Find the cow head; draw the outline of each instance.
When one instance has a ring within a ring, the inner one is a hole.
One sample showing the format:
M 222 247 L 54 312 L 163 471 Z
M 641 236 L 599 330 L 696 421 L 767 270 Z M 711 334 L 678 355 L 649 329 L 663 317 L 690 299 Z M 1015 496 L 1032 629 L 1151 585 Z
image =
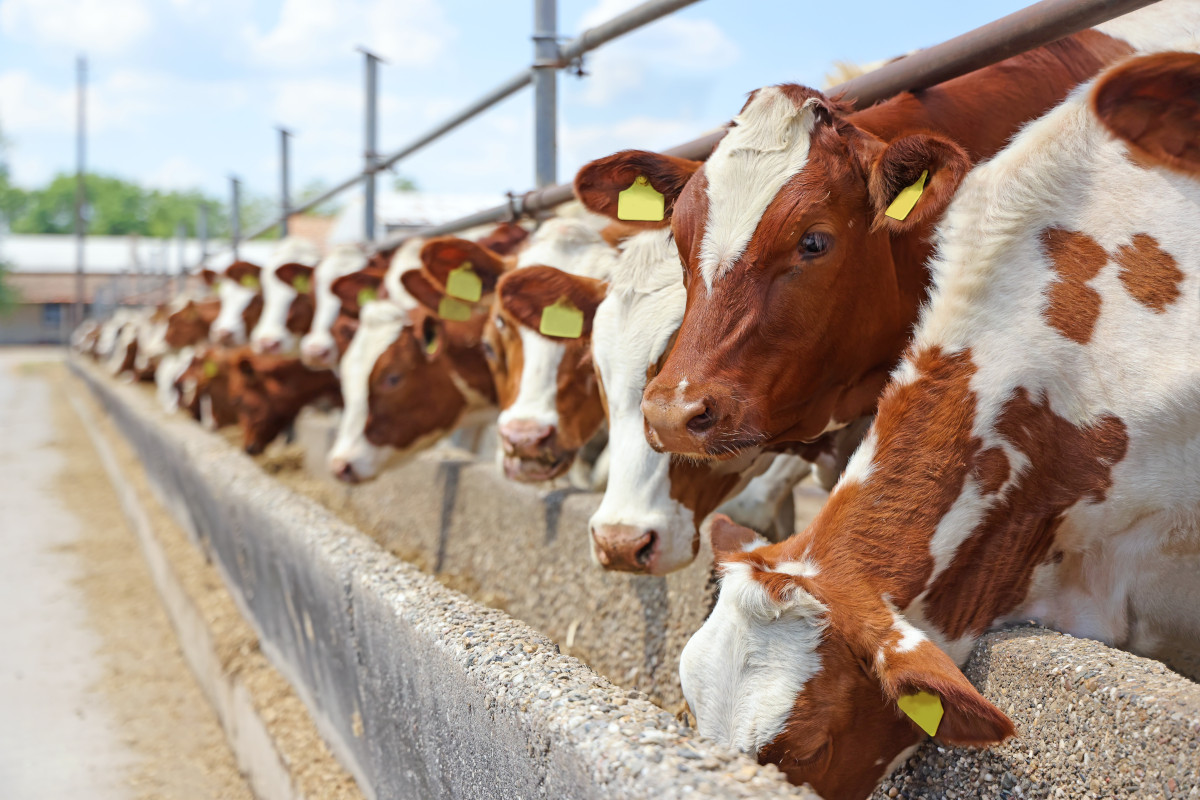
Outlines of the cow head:
M 230 395 L 229 380 L 232 360 L 242 353 L 242 349 L 230 349 L 208 346 L 198 347 L 188 364 L 184 366 L 174 382 L 174 388 L 179 400 L 179 406 L 206 428 L 213 430 L 237 423 L 237 412 Z
M 168 317 L 165 335 L 165 341 L 170 348 L 175 349 L 196 345 L 208 339 L 210 329 L 216 319 L 221 307 L 220 299 L 214 298 L 199 300 L 189 299 L 183 306 Z
M 916 718 L 931 726 L 939 743 L 985 747 L 1015 734 L 1012 722 L 981 695 L 940 648 L 864 584 L 851 579 L 849 570 L 819 565 L 800 554 L 797 540 L 748 550 L 762 541 L 727 520 L 714 521 L 713 546 L 731 548 L 718 553 L 721 587 L 714 611 L 685 647 L 679 664 L 682 688 L 702 734 L 780 767 L 793 783 L 807 783 L 828 800 L 854 800 L 867 797 L 881 779 L 926 736 Z M 935 724 L 920 712 L 911 720 L 904 710 L 912 702 L 931 702 L 940 703 L 941 717 Z
M 384 279 L 387 269 L 386 265 L 372 266 L 342 276 L 333 281 L 330 287 L 331 294 L 335 297 L 338 313 L 329 329 L 333 350 L 332 360 L 336 365 L 348 350 L 357 330 L 362 307 L 382 296 Z M 320 346 L 315 343 L 307 358 L 302 344 L 302 359 L 315 369 L 330 358 L 327 353 L 316 353 Z
M 615 196 L 642 176 L 662 195 L 684 266 L 687 307 L 675 346 L 643 397 L 649 438 L 657 448 L 704 458 L 721 458 L 751 445 L 816 439 L 822 432 L 867 414 L 901 352 L 924 292 L 925 275 L 897 274 L 893 248 L 926 246 L 921 240 L 944 209 L 970 163 L 964 151 L 949 140 L 929 133 L 907 136 L 888 143 L 855 126 L 844 107 L 813 90 L 787 84 L 755 91 L 705 165 L 639 152 L 620 153 L 587 166 L 589 187 Z M 886 213 L 904 190 L 924 180 L 922 194 L 902 221 Z
M 220 303 L 219 311 L 210 328 L 209 337 L 216 344 L 227 347 L 239 346 L 246 343 L 249 332 L 255 328 L 262 314 L 263 300 L 261 289 L 261 267 L 243 260 L 232 264 L 226 269 L 224 278 L 219 281 L 217 290 Z
M 318 266 L 312 278 L 315 305 L 311 326 L 300 342 L 300 358 L 309 367 L 315 369 L 334 369 L 348 341 L 339 342 L 334 330 L 342 316 L 341 312 L 342 306 L 341 298 L 332 288 L 336 280 L 366 268 L 368 261 L 366 254 L 356 245 L 349 244 L 335 246 Z M 291 273 L 285 273 L 285 266 L 277 271 L 286 282 Z M 353 319 L 357 323 L 357 311 Z
M 322 396 L 337 397 L 338 387 L 336 378 L 326 370 L 310 370 L 297 359 L 259 354 L 242 349 L 231 361 L 229 384 L 243 434 L 243 447 L 248 454 L 257 455 L 294 421 L 301 408 Z
M 258 324 L 254 327 L 251 337 L 251 345 L 258 352 L 268 355 L 289 355 L 296 351 L 300 337 L 307 333 L 311 326 L 314 314 L 314 297 L 313 290 L 314 268 L 306 264 L 290 262 L 279 266 L 265 278 L 263 289 L 263 310 Z

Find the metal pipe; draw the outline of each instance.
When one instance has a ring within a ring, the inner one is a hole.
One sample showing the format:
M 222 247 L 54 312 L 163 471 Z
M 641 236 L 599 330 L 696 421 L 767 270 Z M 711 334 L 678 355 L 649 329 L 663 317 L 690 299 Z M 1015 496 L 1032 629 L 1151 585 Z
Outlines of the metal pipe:
M 359 50 L 365 55 L 365 107 L 364 188 L 364 237 L 367 242 L 371 242 L 375 239 L 376 216 L 376 189 L 378 118 L 377 113 L 377 78 L 379 57 L 360 47 Z
M 231 206 L 230 210 L 231 220 L 231 247 L 234 261 L 239 260 L 239 247 L 241 235 L 240 202 L 240 180 L 235 176 L 231 176 Z
M 585 31 L 559 48 L 559 67 L 567 66 L 585 53 L 595 49 L 625 34 L 682 8 L 695 3 L 700 0 L 650 0 L 600 25 Z M 514 75 L 477 100 L 397 150 L 376 159 L 375 172 L 383 171 L 534 82 L 534 69 L 527 68 Z M 318 196 L 293 209 L 293 213 L 305 212 L 333 198 L 362 181 L 366 175 L 360 173 L 350 177 Z M 247 238 L 253 238 L 269 230 L 279 222 L 273 220 L 248 234 Z
M 281 238 L 288 235 L 290 208 L 289 163 L 289 140 L 291 133 L 283 127 L 279 127 L 280 141 L 280 206 L 281 210 L 280 225 Z
M 75 301 L 72 316 L 72 329 L 82 323 L 84 318 L 86 299 L 85 272 L 85 239 L 86 233 L 84 216 L 86 201 L 86 97 L 87 63 L 85 57 L 81 56 L 77 58 L 77 133 L 76 150 L 77 162 L 74 224 L 76 243 Z
M 859 107 L 865 107 L 905 91 L 917 91 L 971 72 L 1017 54 L 1049 43 L 1151 4 L 1158 0 L 1043 0 L 1035 4 L 940 44 L 904 57 L 828 90 L 829 95 L 842 94 Z M 480 225 L 507 220 L 512 216 L 512 206 L 504 204 L 420 231 L 416 235 L 444 235 Z M 524 213 L 544 211 L 574 198 L 570 183 L 536 189 L 516 198 L 516 205 Z M 661 152 L 678 157 L 704 161 L 725 132 L 721 128 L 706 133 L 696 139 Z M 392 247 L 408 235 L 387 240 L 381 246 Z M 569 56 L 569 44 L 559 50 L 564 58 Z
M 534 54 L 533 71 L 535 139 L 535 187 L 551 186 L 556 183 L 557 151 L 556 127 L 557 123 L 557 72 L 560 62 L 557 40 L 557 0 L 534 0 Z

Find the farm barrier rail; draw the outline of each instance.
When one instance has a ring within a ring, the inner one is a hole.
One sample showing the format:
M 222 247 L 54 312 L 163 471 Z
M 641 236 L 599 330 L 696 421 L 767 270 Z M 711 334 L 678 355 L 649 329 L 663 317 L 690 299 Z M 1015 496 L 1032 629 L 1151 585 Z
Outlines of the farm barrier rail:
M 262 638 L 264 650 L 305 700 L 330 744 L 370 797 L 812 797 L 804 789 L 786 785 L 777 771 L 701 739 L 636 689 L 621 689 L 560 648 L 572 649 L 618 682 L 643 687 L 629 665 L 649 669 L 652 655 L 662 676 L 674 674 L 678 647 L 708 610 L 707 551 L 693 569 L 667 579 L 606 574 L 591 565 L 580 529 L 598 498 L 586 493 L 549 494 L 503 481 L 492 465 L 431 454 L 352 491 L 338 486 L 361 516 L 375 516 L 394 530 L 387 547 L 435 569 L 502 578 L 507 584 L 462 587 L 476 595 L 494 589 L 509 593 L 502 603 L 525 621 L 467 599 L 399 558 L 307 496 L 291 491 L 230 445 L 182 417 L 166 417 L 140 387 L 116 383 L 91 364 L 72 365 L 139 455 L 163 504 L 221 571 L 231 592 Z M 1200 687 L 1151 660 L 1028 626 L 984 636 L 964 671 L 1018 725 L 1018 739 L 985 751 L 953 750 L 928 742 L 875 793 L 881 799 L 894 789 L 906 796 L 1009 797 L 1200 796 Z M 331 422 L 310 414 L 301 425 L 301 440 L 319 452 Z M 520 590 L 554 576 L 539 608 Z M 612 603 L 621 612 L 601 624 L 588 618 Z M 670 708 L 672 689 L 664 683 L 651 688 Z M 473 558 L 488 562 L 471 573 Z

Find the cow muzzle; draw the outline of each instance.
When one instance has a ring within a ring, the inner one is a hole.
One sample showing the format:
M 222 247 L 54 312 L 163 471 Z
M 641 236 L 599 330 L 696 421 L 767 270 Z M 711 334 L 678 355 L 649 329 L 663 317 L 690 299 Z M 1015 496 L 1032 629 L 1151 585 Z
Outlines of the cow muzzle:
M 624 572 L 657 574 L 657 567 L 661 550 L 661 535 L 652 528 L 624 524 L 594 525 L 591 530 L 594 557 L 604 569 Z
M 735 454 L 739 447 L 730 435 L 734 414 L 734 402 L 730 395 L 713 391 L 691 392 L 684 384 L 662 391 L 652 383 L 646 390 L 641 406 L 645 422 L 646 439 L 655 450 L 707 458 L 721 459 Z
M 513 420 L 500 426 L 499 433 L 503 450 L 503 465 L 506 478 L 522 482 L 543 482 L 564 474 L 570 467 L 575 455 L 575 450 L 566 450 L 559 446 L 556 427 L 529 420 Z

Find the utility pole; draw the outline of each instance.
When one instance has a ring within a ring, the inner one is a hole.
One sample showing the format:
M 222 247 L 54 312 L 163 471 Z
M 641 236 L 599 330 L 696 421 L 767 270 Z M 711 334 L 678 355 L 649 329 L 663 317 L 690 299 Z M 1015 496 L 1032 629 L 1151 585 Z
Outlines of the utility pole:
M 234 262 L 239 260 L 239 248 L 241 233 L 240 204 L 240 180 L 235 176 L 231 176 L 231 206 L 230 210 L 231 222 L 231 245 Z
M 87 64 L 85 56 L 79 56 L 77 60 L 77 131 L 76 154 L 77 159 L 75 211 L 76 263 L 75 299 L 72 328 L 78 326 L 84 319 L 86 298 L 85 275 L 85 209 L 87 200 L 85 180 L 86 168 L 86 96 Z
M 279 127 L 280 141 L 280 189 L 281 221 L 280 225 L 281 239 L 289 234 L 289 217 L 291 206 L 289 180 L 289 140 L 291 133 L 283 127 Z
M 381 58 L 362 47 L 358 47 L 365 57 L 365 137 L 364 160 L 365 185 L 364 192 L 364 237 L 367 242 L 373 241 L 375 237 L 376 207 L 376 170 L 378 151 L 377 145 L 378 125 L 377 110 L 378 68 Z
M 557 146 L 556 134 L 557 116 L 557 71 L 559 66 L 560 56 L 557 40 L 557 0 L 534 0 L 534 51 L 533 74 L 535 129 L 535 185 L 540 188 L 556 184 Z

